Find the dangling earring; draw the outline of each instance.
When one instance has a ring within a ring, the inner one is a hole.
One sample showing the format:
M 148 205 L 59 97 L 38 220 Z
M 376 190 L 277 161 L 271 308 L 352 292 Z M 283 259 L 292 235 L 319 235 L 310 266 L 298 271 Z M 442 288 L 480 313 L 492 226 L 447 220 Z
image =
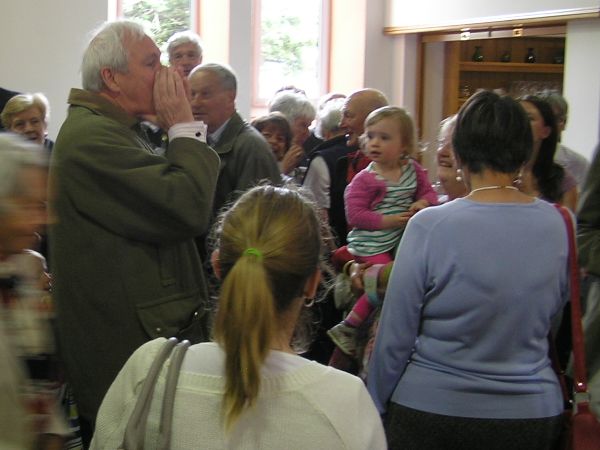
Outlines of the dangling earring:
M 463 181 L 463 175 L 462 170 L 461 168 L 457 168 L 456 171 L 456 181 L 459 182 Z
M 518 188 L 522 185 L 522 183 L 523 169 L 521 168 L 518 173 L 516 178 L 513 180 L 512 184 Z
M 311 308 L 314 304 L 316 299 L 312 298 L 305 297 L 304 300 L 304 307 L 309 308 Z

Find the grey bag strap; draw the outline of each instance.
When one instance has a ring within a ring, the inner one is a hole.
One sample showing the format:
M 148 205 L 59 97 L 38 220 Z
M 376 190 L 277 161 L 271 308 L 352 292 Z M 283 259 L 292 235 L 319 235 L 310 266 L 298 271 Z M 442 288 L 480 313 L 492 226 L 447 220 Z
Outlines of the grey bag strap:
M 174 396 L 180 369 L 185 353 L 190 344 L 188 340 L 178 343 L 177 338 L 171 338 L 166 341 L 150 367 L 133 411 L 126 426 L 123 441 L 120 450 L 143 450 L 147 419 L 152 401 L 157 380 L 161 370 L 175 348 L 174 356 L 168 371 L 161 414 L 161 425 L 159 429 L 159 449 L 167 449 L 170 439 Z
M 170 365 L 168 370 L 162 406 L 157 450 L 168 450 L 170 442 L 173 416 L 175 393 L 182 363 L 186 352 L 190 345 L 190 341 L 184 340 L 177 345 L 172 355 Z

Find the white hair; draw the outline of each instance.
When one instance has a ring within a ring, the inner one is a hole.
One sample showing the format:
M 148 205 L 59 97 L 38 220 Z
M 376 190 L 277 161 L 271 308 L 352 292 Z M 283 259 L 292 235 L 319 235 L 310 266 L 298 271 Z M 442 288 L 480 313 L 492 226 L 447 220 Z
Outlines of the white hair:
M 449 142 L 451 142 L 451 135 L 454 130 L 458 117 L 457 113 L 447 117 L 442 120 L 439 125 L 438 140 L 440 140 L 445 137 L 450 138 Z
M 232 68 L 222 64 L 212 63 L 205 63 L 195 67 L 190 73 L 188 78 L 191 80 L 194 74 L 201 72 L 210 72 L 216 75 L 219 79 L 221 86 L 221 88 L 227 91 L 232 91 L 237 95 L 237 80 L 236 75 Z
M 170 59 L 171 57 L 171 53 L 178 47 L 184 44 L 190 43 L 194 44 L 198 52 L 199 56 L 202 56 L 203 52 L 202 42 L 199 36 L 195 33 L 189 30 L 174 33 L 166 42 L 166 49 Z
M 342 110 L 345 102 L 345 98 L 335 98 L 337 99 L 330 100 L 322 106 L 322 108 L 318 111 L 316 124 L 314 132 L 316 137 L 320 139 L 324 139 L 324 136 L 328 133 L 335 133 L 340 130 L 340 125 L 342 117 Z
M 288 120 L 292 123 L 299 118 L 305 118 L 311 121 L 315 118 L 316 111 L 310 100 L 304 95 L 288 91 L 283 91 L 275 95 L 269 105 L 269 112 L 279 111 L 285 115 Z
M 139 41 L 148 35 L 143 26 L 137 22 L 130 20 L 123 19 L 119 20 L 106 22 L 92 33 L 92 37 L 84 53 L 81 67 L 82 79 L 82 85 L 84 89 L 95 92 L 99 92 L 104 88 L 104 84 L 101 74 L 101 69 L 107 67 L 118 72 L 127 73 L 128 69 L 128 60 L 129 56 L 124 43 L 126 37 Z
M 48 158 L 47 153 L 42 146 L 25 139 L 21 136 L 10 132 L 0 133 L 0 213 L 3 213 L 6 205 L 4 203 L 5 199 L 19 193 L 22 187 L 20 182 L 22 169 L 29 167 L 48 168 Z

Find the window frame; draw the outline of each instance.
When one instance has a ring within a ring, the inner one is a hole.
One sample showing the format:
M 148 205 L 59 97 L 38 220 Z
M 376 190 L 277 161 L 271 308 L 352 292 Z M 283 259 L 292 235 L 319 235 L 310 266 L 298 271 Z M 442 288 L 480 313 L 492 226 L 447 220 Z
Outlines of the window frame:
M 249 116 L 254 118 L 267 112 L 268 98 L 259 99 L 260 47 L 260 22 L 261 0 L 251 0 L 251 5 L 250 41 L 252 56 L 248 69 L 250 90 L 248 100 Z M 316 104 L 321 96 L 330 91 L 331 85 L 331 66 L 332 48 L 333 0 L 321 0 L 321 27 L 320 34 L 319 89 L 317 97 L 310 100 Z M 200 16 L 211 3 L 206 3 L 202 0 L 191 0 L 191 8 L 190 29 L 204 38 L 203 21 Z M 207 58 L 210 48 L 205 49 L 205 60 L 221 61 L 231 65 L 229 42 L 222 51 Z M 123 17 L 123 0 L 107 0 L 114 19 Z M 226 36 L 222 37 L 228 41 L 230 22 L 226 27 Z M 207 38 L 214 37 L 213 33 Z M 228 4 L 232 0 L 227 0 Z
M 269 98 L 259 98 L 260 71 L 261 53 L 261 14 L 262 0 L 252 0 L 252 48 L 253 53 L 252 60 L 252 90 L 251 99 L 252 117 L 267 110 Z M 319 94 L 317 98 L 311 98 L 312 101 L 316 103 L 320 97 L 329 91 L 330 83 L 331 30 L 332 16 L 332 0 L 321 0 L 321 23 L 319 39 L 320 39 L 319 88 Z
M 190 30 L 200 35 L 199 17 L 201 6 L 202 0 L 190 0 Z M 114 2 L 114 19 L 124 18 L 123 13 L 123 2 L 126 0 L 109 0 L 109 2 Z

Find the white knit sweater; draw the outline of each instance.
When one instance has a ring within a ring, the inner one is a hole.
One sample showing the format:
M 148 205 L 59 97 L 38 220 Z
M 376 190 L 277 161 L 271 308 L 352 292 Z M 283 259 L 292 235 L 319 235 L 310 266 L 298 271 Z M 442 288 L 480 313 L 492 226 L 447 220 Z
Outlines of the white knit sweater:
M 298 356 L 272 351 L 264 366 L 260 392 L 256 404 L 244 413 L 228 434 L 224 432 L 221 411 L 224 382 L 223 372 L 224 354 L 217 344 L 206 343 L 192 346 L 186 355 L 176 392 L 171 443 L 170 449 L 288 449 L 354 449 L 366 450 L 387 448 L 380 418 L 361 380 L 349 374 L 304 359 Z M 132 411 L 146 374 L 164 340 L 160 338 L 141 346 L 127 362 L 108 391 L 99 412 L 91 450 L 102 449 L 114 450 L 120 446 L 127 421 Z M 165 369 L 158 381 L 148 420 L 145 449 L 153 449 L 155 444 L 165 379 Z

